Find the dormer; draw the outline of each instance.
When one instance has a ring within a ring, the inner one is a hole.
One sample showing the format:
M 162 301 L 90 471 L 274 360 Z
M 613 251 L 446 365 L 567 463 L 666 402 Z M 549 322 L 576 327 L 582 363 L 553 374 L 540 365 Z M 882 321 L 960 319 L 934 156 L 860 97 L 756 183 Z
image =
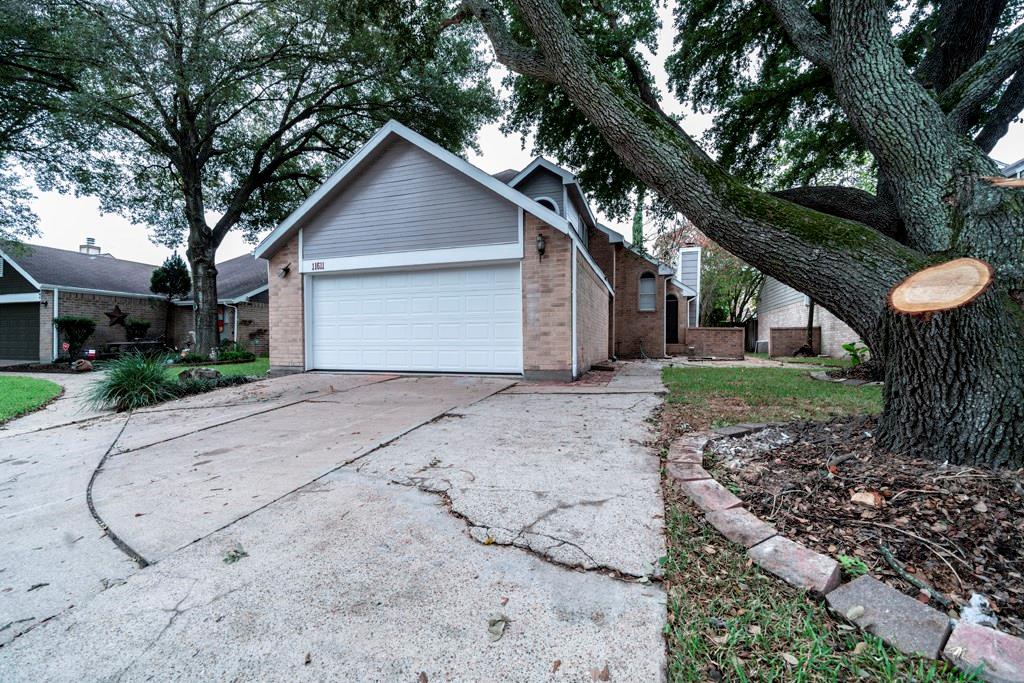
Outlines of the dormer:
M 571 224 L 585 246 L 589 246 L 587 242 L 587 225 L 596 226 L 596 221 L 583 194 L 574 174 L 542 157 L 537 157 L 525 168 L 508 181 L 508 185 L 562 216 Z

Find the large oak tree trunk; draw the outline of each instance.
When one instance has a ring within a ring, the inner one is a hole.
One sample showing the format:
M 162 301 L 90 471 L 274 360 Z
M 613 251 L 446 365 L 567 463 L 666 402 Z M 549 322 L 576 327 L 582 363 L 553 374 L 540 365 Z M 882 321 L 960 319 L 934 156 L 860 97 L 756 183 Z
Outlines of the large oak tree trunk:
M 831 37 L 799 2 L 769 0 L 807 57 L 830 68 L 847 115 L 876 157 L 905 231 L 879 230 L 849 218 L 829 215 L 753 190 L 729 175 L 661 112 L 633 92 L 592 55 L 554 0 L 513 0 L 537 46 L 520 44 L 487 0 L 464 0 L 463 9 L 482 23 L 501 61 L 523 75 L 557 84 L 632 172 L 715 241 L 756 268 L 805 293 L 852 326 L 883 361 L 886 381 L 884 412 L 877 433 L 882 446 L 955 463 L 1020 466 L 1024 463 L 1024 317 L 1017 292 L 1023 289 L 1024 197 L 994 187 L 984 178 L 997 172 L 995 165 L 951 124 L 939 106 L 908 73 L 892 37 L 884 5 L 870 0 L 833 0 Z M 888 290 L 912 273 L 959 256 L 972 256 L 991 264 L 996 277 L 987 293 L 958 309 L 916 317 L 895 312 L 887 306 Z
M 885 408 L 877 431 L 880 445 L 894 451 L 936 455 L 956 464 L 1020 467 L 1024 464 L 1024 340 L 1019 309 L 1002 293 L 993 290 L 963 308 L 926 317 L 887 313 L 877 343 L 882 345 L 885 371 Z
M 195 353 L 208 357 L 219 344 L 217 296 L 217 271 L 215 265 L 215 248 L 211 245 L 202 243 L 198 240 L 191 240 L 187 253 L 191 271 L 194 300 L 194 325 L 196 340 Z

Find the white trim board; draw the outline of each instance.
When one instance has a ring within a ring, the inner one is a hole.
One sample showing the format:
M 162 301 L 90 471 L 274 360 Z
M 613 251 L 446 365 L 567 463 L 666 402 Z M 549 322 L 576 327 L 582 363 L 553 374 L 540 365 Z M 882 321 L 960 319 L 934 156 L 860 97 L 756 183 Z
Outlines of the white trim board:
M 144 294 L 105 290 L 86 288 L 74 287 L 44 283 L 39 286 L 44 289 L 58 289 L 63 292 L 80 293 L 129 298 L 135 298 L 154 299 L 163 301 L 164 297 L 154 294 Z
M 334 189 L 379 147 L 392 137 L 398 137 L 418 147 L 447 165 L 471 178 L 496 194 L 518 206 L 561 232 L 568 234 L 572 231 L 567 220 L 539 204 L 525 195 L 400 123 L 392 120 L 379 129 L 367 143 L 351 157 L 271 233 L 260 244 L 254 251 L 254 257 L 263 258 L 297 226 L 304 217 L 329 198 Z
M 11 303 L 25 303 L 40 302 L 41 298 L 41 292 L 35 292 L 6 294 L 0 295 L 0 305 Z
M 300 272 L 304 274 L 316 274 L 332 272 L 368 270 L 390 268 L 412 268 L 423 266 L 450 264 L 462 264 L 521 259 L 523 255 L 523 247 L 520 242 L 496 245 L 374 254 L 359 256 L 312 260 L 306 260 L 300 263 Z

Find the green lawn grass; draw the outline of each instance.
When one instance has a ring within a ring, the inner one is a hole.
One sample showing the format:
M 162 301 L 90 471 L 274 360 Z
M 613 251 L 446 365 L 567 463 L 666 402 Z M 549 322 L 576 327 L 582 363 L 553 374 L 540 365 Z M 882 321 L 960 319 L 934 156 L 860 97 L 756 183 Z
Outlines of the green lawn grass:
M 265 375 L 269 369 L 269 358 L 265 357 L 260 357 L 255 360 L 247 363 L 213 365 L 207 366 L 218 371 L 224 376 L 257 376 L 261 377 Z M 173 379 L 177 379 L 178 374 L 192 366 L 168 366 L 167 371 L 168 375 Z
M 821 420 L 836 416 L 880 413 L 882 398 L 881 386 L 854 387 L 814 380 L 805 372 L 782 368 L 729 367 L 669 367 L 664 370 L 663 379 L 669 391 L 667 401 L 670 406 L 678 407 L 693 428 L 715 427 L 742 422 L 775 422 L 802 419 Z
M 665 628 L 669 659 L 670 682 L 722 680 L 727 681 L 977 681 L 943 663 L 903 655 L 877 640 L 832 619 L 822 604 L 751 565 L 742 549 L 721 537 L 675 489 L 669 489 L 667 503 L 668 555 L 662 559 L 668 596 L 668 622 Z
M 850 367 L 851 363 L 850 359 L 843 359 L 828 357 L 797 357 L 785 356 L 769 357 L 767 353 L 757 353 L 747 352 L 746 356 L 763 360 L 769 360 L 783 363 L 789 365 L 814 365 L 837 368 L 846 368 Z
M 62 389 L 58 384 L 45 380 L 26 377 L 10 376 L 0 378 L 0 423 L 32 411 L 60 394 Z

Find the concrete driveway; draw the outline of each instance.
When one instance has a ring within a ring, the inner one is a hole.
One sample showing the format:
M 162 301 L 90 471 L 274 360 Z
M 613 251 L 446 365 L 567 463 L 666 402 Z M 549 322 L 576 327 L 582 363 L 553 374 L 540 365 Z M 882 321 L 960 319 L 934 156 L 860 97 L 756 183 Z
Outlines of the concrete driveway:
M 531 386 L 497 378 L 308 374 L 270 380 L 178 401 L 131 415 L 102 416 L 80 423 L 0 436 L 0 651 L 0 680 L 417 680 L 423 672 L 429 680 L 590 680 L 607 666 L 613 680 L 652 680 L 663 676 L 664 594 L 653 575 L 664 546 L 658 458 L 646 448 L 648 414 L 660 402 L 656 364 L 631 366 L 607 387 Z M 506 625 L 499 640 L 490 639 L 488 617 Z

